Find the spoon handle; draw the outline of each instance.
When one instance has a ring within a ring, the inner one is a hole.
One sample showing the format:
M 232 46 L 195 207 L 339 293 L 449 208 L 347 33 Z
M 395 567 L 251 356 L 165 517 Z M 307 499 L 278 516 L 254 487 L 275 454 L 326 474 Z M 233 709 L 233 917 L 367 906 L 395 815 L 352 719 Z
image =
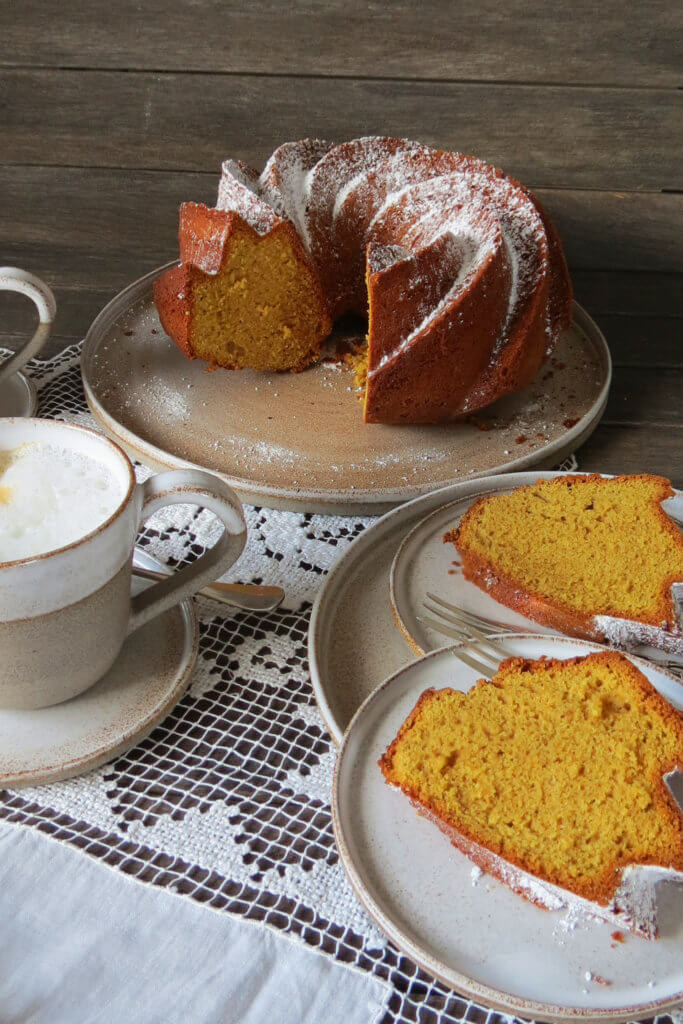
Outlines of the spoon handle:
M 205 596 L 239 609 L 250 611 L 271 611 L 277 608 L 283 601 L 285 593 L 282 588 L 275 586 L 263 586 L 244 584 L 229 584 L 217 582 L 203 588 L 200 593 Z M 171 574 L 139 567 L 134 565 L 132 570 L 134 575 L 150 580 L 159 581 Z

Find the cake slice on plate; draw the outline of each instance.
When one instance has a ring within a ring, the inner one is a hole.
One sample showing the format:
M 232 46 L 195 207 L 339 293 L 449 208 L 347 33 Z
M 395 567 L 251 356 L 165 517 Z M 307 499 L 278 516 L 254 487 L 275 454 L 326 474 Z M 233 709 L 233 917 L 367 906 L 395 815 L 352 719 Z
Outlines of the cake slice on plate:
M 479 498 L 463 516 L 458 528 L 446 534 L 444 541 L 454 543 L 461 556 L 464 576 L 503 604 L 536 621 L 568 634 L 624 646 L 645 643 L 683 654 L 683 632 L 674 594 L 675 584 L 683 584 L 683 535 L 660 504 L 675 493 L 667 479 L 647 474 L 609 478 L 594 474 L 561 476 L 519 488 L 510 493 Z
M 470 859 L 532 902 L 554 909 L 573 905 L 648 937 L 656 937 L 655 883 L 667 877 L 683 882 L 683 817 L 663 777 L 683 768 L 683 715 L 669 705 L 633 663 L 618 652 L 604 651 L 565 661 L 512 659 L 504 661 L 492 682 L 481 680 L 467 693 L 451 689 L 425 691 L 379 762 L 387 782 L 400 788 Z

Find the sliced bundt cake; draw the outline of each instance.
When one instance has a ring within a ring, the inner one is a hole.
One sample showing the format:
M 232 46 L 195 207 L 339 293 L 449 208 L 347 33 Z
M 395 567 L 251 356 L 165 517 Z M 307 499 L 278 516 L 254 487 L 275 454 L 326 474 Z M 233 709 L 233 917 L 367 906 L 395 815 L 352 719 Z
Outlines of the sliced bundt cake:
M 287 144 L 274 152 L 261 175 L 230 159 L 223 164 L 216 211 L 192 203 L 182 206 L 180 226 L 181 267 L 168 271 L 155 285 L 155 299 L 163 327 L 186 355 L 229 368 L 301 369 L 315 359 L 336 318 L 347 311 L 369 316 L 367 354 L 359 360 L 358 384 L 363 388 L 365 421 L 400 424 L 441 422 L 469 413 L 529 384 L 571 318 L 571 288 L 561 245 L 543 209 L 522 185 L 474 157 L 440 151 L 404 139 L 371 137 L 335 145 L 316 139 Z
M 211 365 L 235 369 L 247 368 L 266 371 L 301 370 L 318 357 L 321 345 L 332 326 L 318 281 L 294 229 L 282 219 L 263 235 L 237 214 L 186 202 L 180 210 L 180 265 L 161 276 L 154 284 L 154 295 L 163 328 L 189 357 L 203 359 Z

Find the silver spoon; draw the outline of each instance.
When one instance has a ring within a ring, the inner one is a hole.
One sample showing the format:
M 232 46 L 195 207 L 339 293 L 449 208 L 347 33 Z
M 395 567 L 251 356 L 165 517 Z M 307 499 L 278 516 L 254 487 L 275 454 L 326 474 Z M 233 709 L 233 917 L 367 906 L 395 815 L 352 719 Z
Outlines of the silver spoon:
M 200 592 L 203 595 L 233 607 L 248 611 L 259 611 L 264 612 L 271 611 L 279 607 L 285 596 L 284 590 L 277 586 L 265 586 L 244 584 L 229 584 L 217 582 L 203 588 Z M 136 576 L 155 581 L 162 580 L 172 573 L 154 570 L 134 564 L 132 572 Z

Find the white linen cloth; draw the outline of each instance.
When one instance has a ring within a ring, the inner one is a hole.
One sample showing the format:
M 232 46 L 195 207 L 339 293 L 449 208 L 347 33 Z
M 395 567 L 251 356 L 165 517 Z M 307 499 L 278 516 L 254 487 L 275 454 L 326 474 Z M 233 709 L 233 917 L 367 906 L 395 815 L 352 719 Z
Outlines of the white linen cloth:
M 4 1024 L 110 1024 L 263 1024 L 266 1020 L 283 1024 L 377 1024 L 390 990 L 370 975 L 346 967 L 267 927 L 210 910 L 189 900 L 129 878 L 64 845 L 21 827 L 0 824 L 0 1018 Z

